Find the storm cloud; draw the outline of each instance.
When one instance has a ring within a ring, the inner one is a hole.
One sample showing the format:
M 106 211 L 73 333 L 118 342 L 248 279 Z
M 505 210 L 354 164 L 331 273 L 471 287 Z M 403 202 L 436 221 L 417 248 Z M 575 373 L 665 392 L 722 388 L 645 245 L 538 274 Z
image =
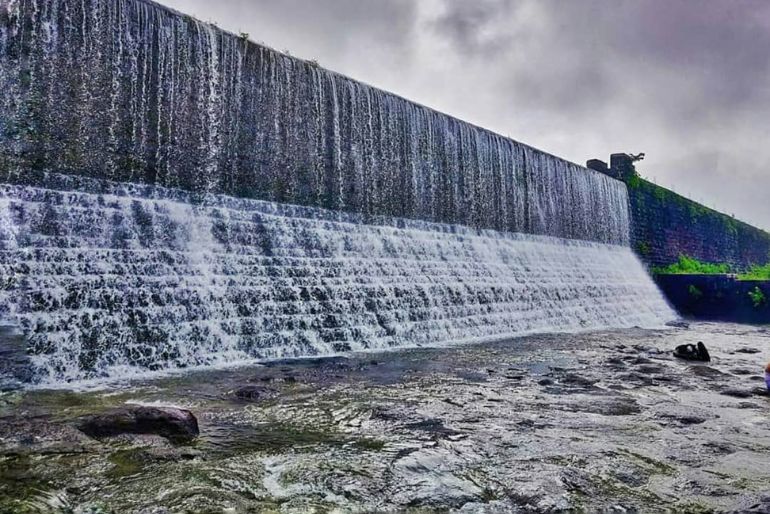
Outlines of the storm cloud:
M 770 50 L 770 2 L 760 0 L 352 0 L 162 0 L 167 5 L 236 32 L 246 32 L 254 40 L 305 58 L 317 59 L 322 65 L 579 163 L 594 157 L 605 158 L 612 152 L 646 152 L 649 158 L 639 166 L 643 176 L 764 228 L 770 230 L 770 203 L 765 199 L 770 182 Z

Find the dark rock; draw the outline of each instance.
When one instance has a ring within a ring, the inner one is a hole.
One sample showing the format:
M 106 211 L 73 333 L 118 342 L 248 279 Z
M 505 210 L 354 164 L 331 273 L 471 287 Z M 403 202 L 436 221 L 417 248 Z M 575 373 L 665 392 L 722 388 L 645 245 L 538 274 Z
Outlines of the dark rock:
M 666 323 L 666 326 L 674 328 L 684 328 L 686 329 L 690 327 L 690 324 L 686 322 L 681 320 L 676 320 L 678 321 L 673 321 Z
M 642 409 L 635 400 L 628 398 L 621 398 L 617 399 L 614 399 L 608 402 L 601 402 L 595 403 L 591 409 L 585 412 L 590 412 L 607 416 L 625 416 L 640 413 Z
M 461 434 L 462 433 L 445 426 L 443 420 L 432 418 L 431 419 L 427 419 L 417 422 L 405 425 L 405 428 L 416 431 L 428 432 L 435 435 L 448 436 Z
M 657 365 L 642 365 L 637 368 L 637 372 L 648 375 L 653 374 L 661 374 L 666 372 L 665 368 L 661 366 Z
M 689 344 L 681 345 L 676 348 L 673 353 L 674 356 L 680 359 L 691 361 L 706 362 L 710 362 L 711 359 L 708 351 L 702 342 L 698 342 L 697 345 Z
M 754 371 L 748 369 L 742 368 L 739 368 L 731 370 L 731 373 L 735 375 L 742 376 L 751 375 L 755 373 Z
M 727 376 L 726 374 L 714 368 L 708 366 L 698 365 L 690 367 L 689 371 L 694 374 L 701 377 L 709 379 L 717 378 L 721 378 Z
M 674 421 L 685 426 L 701 424 L 712 419 L 718 418 L 719 416 L 697 408 L 674 404 L 670 405 L 662 405 L 656 415 L 661 419 Z
M 684 425 L 690 425 L 701 424 L 709 420 L 707 418 L 695 415 L 681 415 L 683 416 L 673 417 L 672 418 Z
M 588 378 L 574 373 L 563 375 L 560 380 L 565 384 L 567 384 L 582 387 L 591 387 L 595 385 L 600 380 Z
M 152 407 L 139 406 L 117 409 L 107 413 L 83 419 L 76 427 L 85 434 L 95 438 L 109 437 L 124 434 L 151 434 L 160 436 L 175 442 L 185 442 L 195 439 L 199 434 L 198 422 L 194 415 L 188 410 L 168 407 Z
M 538 381 L 538 383 L 539 385 L 544 386 L 549 386 L 554 384 L 554 382 L 552 379 L 548 378 L 544 378 Z
M 377 406 L 372 409 L 371 417 L 374 419 L 377 419 L 385 421 L 395 421 L 401 418 L 392 410 L 384 406 Z
M 247 385 L 238 389 L 233 393 L 236 397 L 242 400 L 254 401 L 261 400 L 268 398 L 275 394 L 275 390 L 263 386 L 255 385 Z
M 749 398 L 753 396 L 753 392 L 750 390 L 729 388 L 722 390 L 720 394 L 731 397 L 744 399 Z
M 651 377 L 647 375 L 637 372 L 631 372 L 629 373 L 623 373 L 616 376 L 617 379 L 624 383 L 632 383 L 639 386 L 651 386 L 655 385 L 655 380 Z
M 753 389 L 752 390 L 753 395 L 758 396 L 770 397 L 770 390 L 767 389 L 767 387 L 757 387 Z
M 761 350 L 754 348 L 742 348 L 734 351 L 736 352 L 734 353 L 751 354 L 756 354 L 761 353 Z

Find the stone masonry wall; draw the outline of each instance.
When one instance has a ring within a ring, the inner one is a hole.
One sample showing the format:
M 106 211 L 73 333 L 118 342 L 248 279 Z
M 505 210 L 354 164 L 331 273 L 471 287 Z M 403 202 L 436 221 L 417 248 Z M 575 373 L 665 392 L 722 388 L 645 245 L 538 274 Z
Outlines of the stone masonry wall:
M 763 264 L 770 261 L 770 235 L 766 232 L 688 199 L 671 191 L 635 176 L 627 179 L 632 223 L 632 246 L 647 264 L 655 266 L 673 263 L 682 253 L 705 262 L 728 263 L 736 269 L 744 269 L 752 264 Z

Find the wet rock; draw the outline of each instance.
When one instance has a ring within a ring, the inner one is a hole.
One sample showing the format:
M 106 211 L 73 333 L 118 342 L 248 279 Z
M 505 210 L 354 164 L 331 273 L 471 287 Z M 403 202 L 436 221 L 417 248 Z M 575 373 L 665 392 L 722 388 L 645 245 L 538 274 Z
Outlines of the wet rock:
M 594 386 L 600 380 L 586 377 L 573 373 L 569 373 L 560 377 L 560 381 L 565 384 L 578 387 L 589 388 Z
M 138 406 L 117 409 L 104 414 L 89 417 L 82 420 L 77 426 L 80 431 L 94 438 L 100 438 L 116 436 L 123 434 L 151 434 L 160 436 L 175 442 L 184 442 L 194 440 L 199 434 L 199 429 L 196 417 L 189 410 L 167 407 L 154 407 Z
M 384 406 L 377 406 L 372 409 L 371 416 L 372 419 L 376 419 L 384 421 L 396 421 L 400 419 L 400 417 L 397 412 Z
M 724 441 L 710 441 L 703 444 L 703 447 L 716 455 L 727 455 L 737 452 L 735 445 Z
M 235 390 L 234 395 L 239 399 L 249 401 L 265 400 L 275 395 L 275 390 L 270 388 L 258 385 L 247 385 Z
M 709 413 L 702 409 L 674 404 L 669 405 L 660 406 L 655 415 L 662 420 L 672 421 L 684 426 L 697 425 L 702 424 L 712 419 L 720 417 Z
M 761 350 L 755 348 L 751 348 L 746 347 L 735 350 L 735 353 L 750 354 L 756 354 L 761 353 Z
M 549 386 L 554 384 L 554 382 L 552 379 L 548 378 L 544 378 L 538 381 L 538 383 L 539 385 L 544 386 Z
M 641 408 L 636 401 L 630 398 L 616 398 L 608 401 L 598 402 L 594 402 L 586 408 L 580 409 L 583 412 L 605 415 L 606 416 L 626 416 L 640 413 L 642 409 Z
M 651 377 L 647 375 L 637 372 L 632 372 L 628 373 L 624 373 L 616 375 L 616 378 L 620 381 L 625 384 L 632 384 L 635 386 L 652 386 L 656 384 L 655 380 Z
M 686 329 L 690 328 L 690 324 L 684 321 L 680 320 L 675 320 L 677 321 L 673 321 L 666 323 L 666 326 L 674 328 L 682 328 Z
M 660 374 L 665 373 L 666 369 L 663 366 L 651 364 L 641 365 L 635 369 L 640 373 L 649 375 L 652 374 Z
M 755 502 L 742 509 L 731 511 L 730 514 L 759 514 L 757 513 L 765 514 L 770 513 L 770 494 L 764 494 Z
M 404 428 L 415 431 L 427 432 L 435 435 L 446 436 L 459 435 L 462 433 L 445 426 L 443 420 L 431 418 L 432 419 L 427 419 L 405 425 Z
M 0 422 L 0 455 L 7 454 L 23 455 L 28 454 L 44 455 L 85 453 L 96 450 L 95 442 L 73 427 L 65 424 L 53 423 L 46 419 L 23 417 L 1 417 Z
M 698 342 L 697 345 L 687 344 L 677 346 L 673 353 L 674 357 L 684 360 L 702 362 L 710 362 L 711 359 L 708 351 L 702 342 Z
M 752 389 L 752 391 L 753 395 L 757 396 L 770 397 L 770 390 L 767 389 L 767 387 L 757 387 Z
M 735 375 L 742 376 L 751 375 L 756 374 L 754 373 L 756 372 L 749 369 L 741 368 L 737 368 L 732 370 L 731 369 L 731 373 Z
M 753 396 L 753 391 L 751 390 L 732 388 L 726 388 L 721 391 L 720 394 L 731 397 L 744 399 L 749 398 Z
M 697 376 L 708 379 L 713 379 L 722 378 L 727 376 L 727 374 L 714 368 L 708 366 L 702 365 L 695 365 L 689 368 L 689 370 L 691 373 Z

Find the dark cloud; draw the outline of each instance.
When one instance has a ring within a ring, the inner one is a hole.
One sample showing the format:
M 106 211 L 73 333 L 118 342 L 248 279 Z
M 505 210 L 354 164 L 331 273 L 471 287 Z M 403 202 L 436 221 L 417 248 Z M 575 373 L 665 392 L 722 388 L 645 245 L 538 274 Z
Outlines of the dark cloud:
M 435 20 L 434 25 L 437 31 L 447 36 L 452 43 L 455 50 L 465 54 L 497 54 L 506 50 L 515 40 L 515 34 L 498 30 L 496 22 L 502 18 L 510 17 L 515 6 L 514 0 L 478 0 L 471 2 L 464 0 L 446 0 L 445 5 L 445 11 Z
M 164 0 L 166 4 L 234 30 L 249 32 L 252 38 L 303 57 L 318 59 L 323 65 L 578 162 L 618 151 L 645 151 L 649 156 L 640 169 L 645 175 L 743 219 L 770 229 L 770 203 L 760 198 L 770 180 L 770 124 L 766 119 L 770 109 L 770 0 L 218 0 Z

